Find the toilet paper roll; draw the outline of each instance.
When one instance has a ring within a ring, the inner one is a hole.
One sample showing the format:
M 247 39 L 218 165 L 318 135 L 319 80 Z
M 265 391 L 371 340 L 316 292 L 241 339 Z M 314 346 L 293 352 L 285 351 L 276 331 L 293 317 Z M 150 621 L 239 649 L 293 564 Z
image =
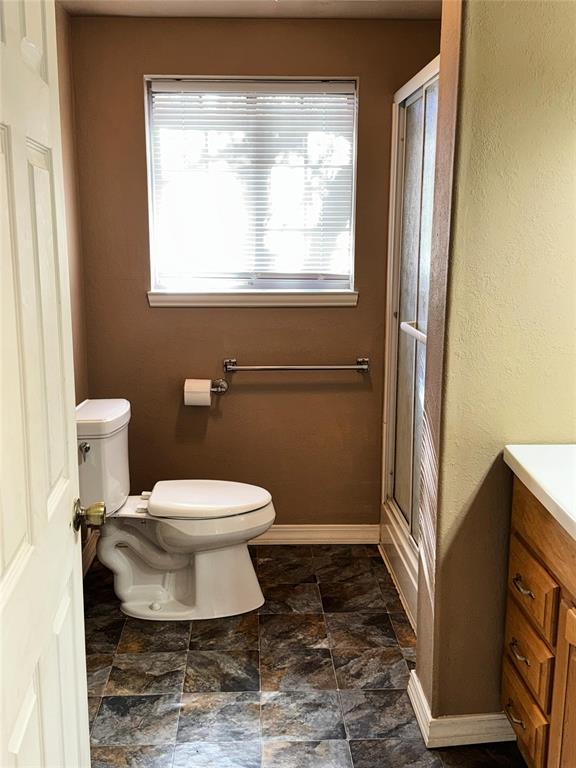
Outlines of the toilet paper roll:
M 186 379 L 184 385 L 184 404 L 187 406 L 211 406 L 211 379 Z

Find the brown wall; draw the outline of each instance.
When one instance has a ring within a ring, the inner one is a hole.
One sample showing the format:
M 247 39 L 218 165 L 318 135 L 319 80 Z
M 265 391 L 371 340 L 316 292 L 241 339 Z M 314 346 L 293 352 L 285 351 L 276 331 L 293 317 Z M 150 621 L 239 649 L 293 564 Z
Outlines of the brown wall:
M 89 374 L 92 397 L 127 397 L 134 407 L 130 434 L 132 491 L 149 488 L 159 478 L 196 477 L 223 478 L 258 483 L 273 493 L 280 523 L 377 523 L 379 515 L 384 316 L 391 100 L 393 92 L 439 52 L 439 27 L 436 22 L 382 21 L 308 21 L 74 18 L 72 26 L 81 210 L 85 259 Z M 357 308 L 153 309 L 148 307 L 149 267 L 143 85 L 144 74 L 327 76 L 359 76 L 360 92 L 356 246 L 356 275 L 360 298 Z M 349 361 L 360 355 L 370 356 L 374 365 L 369 380 L 354 374 L 235 374 L 230 390 L 211 410 L 181 406 L 183 378 L 219 376 L 223 357 L 234 356 L 244 363 L 305 363 Z
M 59 89 L 62 136 L 62 149 L 69 271 L 72 320 L 76 403 L 80 402 L 88 397 L 88 379 L 86 325 L 84 306 L 84 286 L 78 205 L 78 196 L 74 115 L 74 101 L 71 68 L 71 57 L 70 18 L 64 9 L 57 3 L 56 8 L 56 21 Z

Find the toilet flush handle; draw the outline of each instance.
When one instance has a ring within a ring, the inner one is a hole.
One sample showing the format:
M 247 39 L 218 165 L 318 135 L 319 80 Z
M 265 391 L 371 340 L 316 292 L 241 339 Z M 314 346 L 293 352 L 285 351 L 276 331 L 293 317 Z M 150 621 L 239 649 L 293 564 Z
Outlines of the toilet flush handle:
M 82 461 L 86 461 L 87 454 L 90 452 L 91 448 L 90 443 L 86 441 L 81 441 L 83 442 L 80 442 L 78 447 L 81 455 L 82 457 Z
M 100 501 L 91 505 L 86 508 L 82 507 L 79 498 L 74 501 L 74 511 L 72 524 L 75 531 L 78 531 L 83 521 L 88 528 L 98 528 L 104 525 L 106 518 L 106 506 L 104 502 Z

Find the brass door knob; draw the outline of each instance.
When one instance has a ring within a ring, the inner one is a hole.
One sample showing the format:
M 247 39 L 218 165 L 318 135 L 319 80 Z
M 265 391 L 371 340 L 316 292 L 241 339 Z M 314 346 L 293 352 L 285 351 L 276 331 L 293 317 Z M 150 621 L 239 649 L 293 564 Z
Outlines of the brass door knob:
M 97 528 L 104 525 L 106 517 L 106 506 L 104 502 L 97 502 L 86 508 L 82 507 L 79 499 L 76 499 L 74 506 L 73 525 L 75 531 L 78 531 L 83 521 L 88 528 Z

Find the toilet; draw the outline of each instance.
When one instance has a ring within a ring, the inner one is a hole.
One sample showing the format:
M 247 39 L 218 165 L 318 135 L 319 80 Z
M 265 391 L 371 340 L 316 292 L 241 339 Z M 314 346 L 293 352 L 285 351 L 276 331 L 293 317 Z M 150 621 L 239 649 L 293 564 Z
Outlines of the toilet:
M 274 522 L 275 512 L 270 493 L 263 488 L 243 483 L 218 480 L 161 480 L 150 491 L 137 496 L 129 496 L 128 429 L 131 414 L 129 401 L 122 399 L 91 399 L 83 402 L 76 408 L 80 493 L 84 507 L 102 500 L 106 505 L 106 519 L 101 531 L 97 549 L 99 560 L 114 573 L 114 588 L 124 613 L 137 618 L 153 620 L 184 620 L 217 618 L 249 612 L 262 606 L 264 599 L 247 546 L 248 541 L 265 532 Z

